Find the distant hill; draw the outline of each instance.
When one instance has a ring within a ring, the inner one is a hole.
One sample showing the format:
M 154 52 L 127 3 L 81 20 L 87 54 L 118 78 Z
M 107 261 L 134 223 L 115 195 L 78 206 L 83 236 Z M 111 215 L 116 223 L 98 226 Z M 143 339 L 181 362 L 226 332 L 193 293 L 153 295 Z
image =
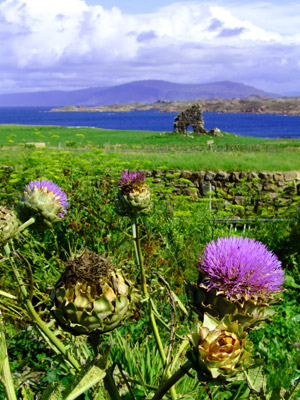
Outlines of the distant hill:
M 265 92 L 257 88 L 239 83 L 228 81 L 216 82 L 204 84 L 181 84 L 160 80 L 146 80 L 142 81 L 136 81 L 120 85 L 109 87 L 88 88 L 79 90 L 69 91 L 51 91 L 27 93 L 4 94 L 0 95 L 0 106 L 65 106 L 69 105 L 80 106 L 97 106 L 141 102 L 147 104 L 161 100 L 178 101 L 185 101 L 202 98 L 213 98 L 217 97 L 227 99 L 248 97 L 252 95 L 271 97 L 280 97 L 275 94 Z

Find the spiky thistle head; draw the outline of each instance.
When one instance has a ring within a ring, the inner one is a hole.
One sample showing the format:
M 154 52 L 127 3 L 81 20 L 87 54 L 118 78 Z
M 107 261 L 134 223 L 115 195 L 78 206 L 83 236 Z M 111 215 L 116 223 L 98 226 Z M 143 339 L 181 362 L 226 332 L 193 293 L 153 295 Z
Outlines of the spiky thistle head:
M 143 173 L 134 171 L 124 171 L 118 183 L 119 191 L 117 196 L 116 207 L 116 211 L 121 215 L 126 215 L 131 217 L 136 214 L 145 215 L 150 211 L 152 205 L 150 188 L 148 186 L 145 182 L 145 176 Z
M 44 230 L 48 228 L 52 228 L 53 224 L 59 222 L 67 211 L 68 204 L 65 192 L 57 185 L 51 181 L 47 180 L 35 180 L 30 182 L 25 187 L 22 198 L 16 208 L 19 218 L 24 222 L 32 217 L 34 217 L 36 221 L 32 226 L 37 230 Z
M 199 276 L 197 285 L 188 283 L 187 287 L 191 307 L 202 319 L 205 312 L 217 318 L 222 318 L 226 315 L 230 315 L 246 328 L 255 329 L 260 327 L 275 314 L 275 309 L 269 306 L 277 303 L 281 300 L 278 295 L 284 280 L 284 274 L 279 259 L 261 243 L 252 239 L 237 237 L 223 237 L 207 244 L 198 264 Z
M 233 300 L 238 300 L 242 298 L 271 297 L 281 291 L 281 286 L 284 281 L 284 272 L 278 259 L 275 254 L 268 250 L 266 246 L 260 242 L 253 239 L 232 236 L 220 238 L 207 244 L 198 264 L 198 268 L 204 273 L 204 280 L 202 284 L 209 290 L 214 289 L 219 292 L 224 293 L 227 298 Z
M 2 206 L 0 206 L 0 244 L 4 245 L 10 238 L 14 237 L 18 230 L 19 224 L 18 220 L 14 212 L 14 211 L 8 209 Z

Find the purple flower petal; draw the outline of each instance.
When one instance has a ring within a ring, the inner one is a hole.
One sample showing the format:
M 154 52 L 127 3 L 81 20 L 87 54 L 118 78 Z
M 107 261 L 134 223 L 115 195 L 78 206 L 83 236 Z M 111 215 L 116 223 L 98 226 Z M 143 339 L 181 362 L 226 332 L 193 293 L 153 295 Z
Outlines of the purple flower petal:
M 137 184 L 144 183 L 145 179 L 145 175 L 143 173 L 134 171 L 126 171 L 122 174 L 121 178 L 118 183 L 120 187 L 124 186 Z
M 213 289 L 224 292 L 228 298 L 247 296 L 252 297 L 256 295 L 262 295 L 266 296 L 271 293 L 281 291 L 280 287 L 284 281 L 284 272 L 278 259 L 271 251 L 268 251 L 266 246 L 259 242 L 252 239 L 231 236 L 233 237 L 228 237 L 220 238 L 207 244 L 198 266 L 203 272 L 207 275 L 204 282 L 207 286 L 208 290 Z

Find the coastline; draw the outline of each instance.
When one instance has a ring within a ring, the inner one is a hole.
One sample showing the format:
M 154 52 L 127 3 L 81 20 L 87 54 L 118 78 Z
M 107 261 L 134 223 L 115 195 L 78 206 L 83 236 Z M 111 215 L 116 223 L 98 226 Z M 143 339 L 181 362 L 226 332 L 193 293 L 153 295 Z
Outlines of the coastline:
M 300 97 L 268 98 L 257 96 L 251 96 L 246 98 L 241 98 L 225 99 L 221 98 L 203 99 L 197 99 L 189 101 L 175 101 L 161 100 L 151 104 L 137 103 L 116 104 L 112 105 L 87 106 L 83 105 L 80 106 L 70 105 L 62 107 L 53 108 L 48 112 L 115 112 L 117 113 L 139 111 L 156 111 L 160 113 L 173 112 L 179 113 L 183 111 L 187 108 L 195 104 L 200 104 L 203 112 L 230 113 L 259 114 L 279 114 L 293 116 L 300 116 Z

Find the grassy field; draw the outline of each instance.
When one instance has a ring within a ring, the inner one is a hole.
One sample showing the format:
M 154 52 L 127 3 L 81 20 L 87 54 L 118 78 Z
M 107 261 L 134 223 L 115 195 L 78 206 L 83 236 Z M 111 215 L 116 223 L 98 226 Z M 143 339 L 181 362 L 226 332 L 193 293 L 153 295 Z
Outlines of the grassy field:
M 97 158 L 100 148 L 104 157 L 111 162 L 115 160 L 128 164 L 128 168 L 138 167 L 147 169 L 158 168 L 199 170 L 224 170 L 287 171 L 300 169 L 300 141 L 287 139 L 268 139 L 238 136 L 224 132 L 223 137 L 214 137 L 207 135 L 196 136 L 192 137 L 163 132 L 106 130 L 95 128 L 74 128 L 46 126 L 0 125 L 0 162 L 5 163 L 17 163 L 21 161 L 32 153 L 32 148 L 26 148 L 26 142 L 42 142 L 46 144 L 46 149 L 41 151 L 46 153 L 55 149 L 68 150 L 70 158 L 79 156 L 86 159 Z M 206 142 L 213 140 L 212 145 Z
M 243 150 L 250 147 L 253 151 L 257 151 L 263 148 L 268 149 L 288 148 L 289 149 L 300 149 L 300 141 L 296 139 L 271 139 L 241 136 L 237 136 L 233 134 L 223 133 L 223 137 L 219 137 L 207 135 L 202 135 L 191 137 L 192 133 L 189 131 L 189 136 L 177 135 L 169 132 L 159 132 L 130 130 L 112 130 L 96 128 L 82 127 L 78 128 L 74 127 L 44 126 L 14 125 L 0 125 L 0 146 L 10 146 L 23 145 L 27 142 L 44 142 L 49 146 L 57 146 L 59 142 L 63 146 L 73 141 L 73 147 L 83 147 L 90 146 L 122 148 L 131 149 L 129 148 L 164 150 L 202 150 L 208 148 L 207 141 L 214 140 L 213 149 L 239 149 Z

